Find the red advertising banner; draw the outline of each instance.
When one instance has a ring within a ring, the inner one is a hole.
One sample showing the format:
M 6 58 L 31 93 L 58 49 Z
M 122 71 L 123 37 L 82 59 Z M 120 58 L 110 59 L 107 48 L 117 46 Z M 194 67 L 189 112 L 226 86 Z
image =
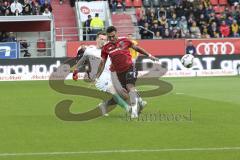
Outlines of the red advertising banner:
M 184 55 L 185 51 L 185 41 L 183 40 L 138 40 L 138 45 L 143 48 L 147 51 L 153 55 Z M 91 44 L 95 44 L 95 42 L 93 41 L 83 41 L 81 42 L 67 42 L 67 55 L 68 57 L 72 57 L 76 56 L 77 50 L 78 49 L 80 45 L 84 44 L 87 45 Z
M 143 48 L 150 53 L 154 55 L 158 55 L 161 56 L 161 55 L 165 56 L 180 55 L 184 55 L 185 53 L 185 41 L 183 40 L 139 40 L 138 43 L 139 46 Z
M 192 39 L 193 43 L 196 48 L 197 54 L 200 55 L 217 55 L 236 54 L 240 54 L 240 39 L 236 38 L 225 38 L 223 39 Z M 187 42 L 185 41 L 188 41 L 184 39 L 181 39 L 177 40 L 138 40 L 138 45 L 146 50 L 150 53 L 156 56 L 171 56 L 184 55 Z M 95 44 L 95 42 L 93 41 L 84 41 L 80 42 L 67 42 L 67 57 L 72 57 L 76 56 L 77 51 L 80 45 L 84 44 L 86 45 Z
M 193 44 L 196 48 L 196 51 L 198 55 L 217 55 L 240 54 L 240 39 L 238 38 L 225 38 L 223 39 L 194 39 L 192 40 Z

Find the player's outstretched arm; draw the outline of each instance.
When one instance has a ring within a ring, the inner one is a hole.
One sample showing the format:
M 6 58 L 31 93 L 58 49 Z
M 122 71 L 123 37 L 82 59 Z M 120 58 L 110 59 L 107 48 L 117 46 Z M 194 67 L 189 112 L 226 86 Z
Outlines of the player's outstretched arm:
M 87 56 L 83 55 L 83 57 L 79 60 L 75 66 L 75 69 L 73 70 L 79 70 L 77 69 L 81 68 L 82 64 L 83 65 L 87 58 Z
M 83 56 L 77 63 L 74 68 L 73 73 L 73 78 L 72 76 L 73 80 L 77 81 L 78 79 L 78 75 L 79 69 L 84 62 L 85 62 L 86 58 L 86 56 Z
M 106 63 L 106 59 L 101 59 L 101 61 L 99 65 L 98 69 L 95 80 L 99 78 L 103 71 Z
M 78 75 L 79 69 L 83 64 L 86 60 L 87 58 L 85 54 L 84 55 L 86 48 L 85 46 L 80 46 L 82 47 L 79 51 L 78 49 L 77 57 L 80 58 L 77 62 L 78 63 L 74 66 L 73 71 L 73 78 L 72 76 L 73 80 L 77 81 L 78 79 Z
M 87 50 L 86 46 L 82 45 L 81 47 L 82 48 L 78 50 L 77 57 L 80 57 L 76 65 L 75 66 L 74 70 L 78 70 L 79 69 L 82 64 L 83 66 L 84 61 L 85 62 L 87 58 L 86 56 L 88 55 L 84 53 L 86 53 L 86 48 Z
M 157 60 L 159 59 L 153 56 L 145 50 L 142 48 L 138 46 L 134 45 L 132 45 L 132 47 L 130 48 L 132 48 L 141 54 L 145 55 L 152 59 L 153 60 L 159 61 Z

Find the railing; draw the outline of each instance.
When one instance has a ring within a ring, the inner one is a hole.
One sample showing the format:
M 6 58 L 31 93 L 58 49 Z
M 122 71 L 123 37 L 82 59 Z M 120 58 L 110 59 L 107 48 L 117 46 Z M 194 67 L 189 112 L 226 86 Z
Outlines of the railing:
M 57 40 L 60 36 L 61 41 L 63 41 L 67 40 L 67 37 L 78 37 L 81 41 L 81 39 L 86 40 L 93 40 L 89 37 L 94 36 L 96 36 L 96 34 L 86 33 L 86 31 L 90 28 L 86 27 L 64 27 L 60 28 L 56 28 L 56 36 Z M 154 32 L 153 32 L 150 30 L 146 29 L 142 26 L 118 26 L 120 27 L 116 27 L 119 29 L 118 34 L 120 35 L 127 34 L 129 33 L 125 31 L 123 32 L 120 31 L 122 30 L 118 28 L 124 28 L 128 29 L 129 28 L 133 28 L 133 31 L 134 33 L 131 32 L 131 33 L 135 39 L 140 39 L 139 30 L 141 29 L 146 30 L 146 31 L 151 33 L 153 36 L 154 38 Z M 81 35 L 78 33 L 70 33 L 72 32 L 81 31 L 79 30 L 83 31 Z M 83 38 L 79 38 L 80 36 Z
M 155 34 L 153 33 L 155 32 L 150 31 L 152 30 L 147 29 L 142 26 L 138 26 L 138 28 L 145 30 L 153 35 L 152 36 L 153 38 Z
M 58 37 L 61 37 L 61 41 L 65 41 L 66 39 L 66 37 L 77 37 L 79 40 L 79 36 L 78 29 L 79 31 L 80 27 L 62 27 L 60 28 L 55 28 L 56 35 L 56 39 L 58 39 Z M 72 31 L 76 32 L 77 30 L 77 33 L 71 34 L 73 33 L 69 33 L 67 32 L 72 32 Z

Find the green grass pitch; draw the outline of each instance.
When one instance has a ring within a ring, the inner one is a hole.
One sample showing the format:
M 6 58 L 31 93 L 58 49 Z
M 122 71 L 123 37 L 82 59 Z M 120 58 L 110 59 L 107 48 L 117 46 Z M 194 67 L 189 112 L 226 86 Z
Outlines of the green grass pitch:
M 66 95 L 53 91 L 49 86 L 47 81 L 0 82 L 0 160 L 77 160 L 81 159 L 86 160 L 98 159 L 103 160 L 133 159 L 142 160 L 210 160 L 214 159 L 221 160 L 240 159 L 240 77 L 208 77 L 186 78 L 164 78 L 164 80 L 172 84 L 174 88 L 168 94 L 157 97 L 149 98 L 144 98 L 148 103 L 143 113 L 149 113 L 158 112 L 165 113 L 188 114 L 191 109 L 191 120 L 183 120 L 179 121 L 169 120 L 157 120 L 153 121 L 145 120 L 141 120 L 127 121 L 124 117 L 123 110 L 119 107 L 112 111 L 109 117 L 104 117 L 85 122 L 69 122 L 60 120 L 55 116 L 54 109 L 56 104 L 60 101 L 66 99 L 70 99 L 75 100 L 71 109 L 75 113 L 89 110 L 88 106 L 93 106 L 98 104 L 101 100 L 80 96 Z M 80 82 L 69 81 L 68 83 L 85 85 Z M 139 88 L 143 90 L 154 86 L 145 86 Z

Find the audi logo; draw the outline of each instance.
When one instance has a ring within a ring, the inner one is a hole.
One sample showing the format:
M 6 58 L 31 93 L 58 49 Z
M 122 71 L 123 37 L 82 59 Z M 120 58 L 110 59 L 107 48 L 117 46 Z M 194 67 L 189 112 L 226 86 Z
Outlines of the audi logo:
M 196 48 L 197 54 L 200 55 L 207 55 L 214 54 L 212 55 L 223 54 L 234 54 L 235 50 L 235 46 L 230 42 L 220 42 L 212 43 L 214 42 L 211 42 L 207 43 L 199 43 Z

